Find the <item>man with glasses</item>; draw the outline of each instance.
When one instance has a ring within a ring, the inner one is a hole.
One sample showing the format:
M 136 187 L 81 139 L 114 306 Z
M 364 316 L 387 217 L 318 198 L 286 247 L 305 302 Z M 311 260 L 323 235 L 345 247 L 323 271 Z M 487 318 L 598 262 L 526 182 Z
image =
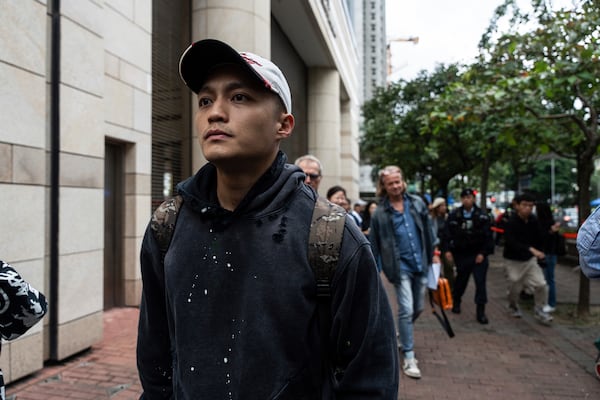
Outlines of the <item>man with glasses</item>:
M 301 168 L 306 176 L 305 183 L 313 188 L 317 192 L 321 181 L 322 173 L 322 169 L 320 161 L 315 157 L 311 155 L 305 155 L 300 157 L 295 161 L 295 165 Z
M 543 272 L 538 262 L 544 259 L 542 232 L 536 216 L 532 213 L 535 199 L 530 195 L 525 193 L 516 196 L 514 200 L 515 212 L 508 221 L 505 228 L 505 243 L 503 254 L 509 286 L 509 310 L 513 317 L 520 318 L 522 314 L 518 304 L 520 292 L 526 284 L 534 290 L 534 316 L 541 324 L 549 324 L 553 319 L 551 315 L 542 310 L 547 301 L 548 295 L 548 289 Z

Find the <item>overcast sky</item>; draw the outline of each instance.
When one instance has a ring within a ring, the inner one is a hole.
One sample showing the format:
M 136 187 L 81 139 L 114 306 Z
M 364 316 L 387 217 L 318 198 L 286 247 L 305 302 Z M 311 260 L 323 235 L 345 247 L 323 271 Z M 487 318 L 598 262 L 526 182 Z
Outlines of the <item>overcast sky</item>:
M 388 39 L 397 38 L 419 37 L 418 45 L 411 42 L 391 42 L 392 68 L 391 80 L 405 79 L 409 80 L 415 77 L 420 70 L 424 69 L 432 71 L 436 64 L 458 62 L 470 63 L 478 53 L 477 46 L 481 37 L 487 27 L 497 5 L 502 2 L 499 0 L 386 0 L 386 26 Z
M 411 80 L 423 69 L 432 71 L 438 63 L 471 63 L 478 53 L 478 44 L 481 36 L 487 28 L 497 6 L 503 3 L 503 0 L 386 0 L 386 26 L 388 39 L 399 38 L 419 37 L 419 41 L 416 45 L 411 42 L 391 42 L 392 68 L 391 82 L 401 79 Z M 554 8 L 570 8 L 582 0 L 552 0 Z M 521 0 L 519 4 L 527 8 L 532 0 Z

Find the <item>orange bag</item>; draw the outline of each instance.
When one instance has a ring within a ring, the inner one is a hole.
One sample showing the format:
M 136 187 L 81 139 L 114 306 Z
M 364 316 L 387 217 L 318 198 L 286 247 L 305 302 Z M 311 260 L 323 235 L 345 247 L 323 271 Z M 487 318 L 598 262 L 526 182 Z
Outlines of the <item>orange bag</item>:
M 434 303 L 441 307 L 443 310 L 447 310 L 452 309 L 453 303 L 451 291 L 449 283 L 447 279 L 441 276 L 438 280 L 438 287 L 436 291 L 432 291 Z

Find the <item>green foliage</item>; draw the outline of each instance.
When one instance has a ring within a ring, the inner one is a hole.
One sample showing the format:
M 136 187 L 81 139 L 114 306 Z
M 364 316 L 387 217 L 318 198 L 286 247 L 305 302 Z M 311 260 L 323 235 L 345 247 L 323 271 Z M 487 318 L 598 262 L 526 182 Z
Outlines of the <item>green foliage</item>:
M 364 108 L 365 134 L 361 144 L 362 153 L 366 160 L 378 166 L 385 164 L 401 164 L 408 177 L 419 172 L 429 174 L 442 189 L 454 175 L 478 174 L 483 186 L 487 185 L 487 173 L 505 180 L 492 186 L 518 190 L 518 176 L 522 173 L 532 174 L 534 186 L 538 184 L 535 177 L 548 175 L 536 170 L 536 163 L 541 155 L 553 153 L 576 161 L 577 179 L 570 184 L 581 192 L 577 196 L 584 215 L 589 211 L 589 190 L 594 158 L 600 145 L 599 119 L 600 97 L 600 1 L 581 1 L 572 9 L 552 9 L 548 0 L 531 0 L 531 12 L 520 9 L 518 0 L 506 0 L 496 11 L 488 29 L 482 36 L 478 61 L 464 69 L 457 66 L 441 67 L 429 75 L 424 72 L 411 82 L 400 82 L 380 91 Z M 548 185 L 541 181 L 539 189 Z M 500 33 L 499 26 L 508 26 Z M 560 183 L 556 190 L 565 190 Z M 510 167 L 511 173 L 506 173 L 506 166 Z
M 566 207 L 574 206 L 573 201 L 575 197 L 574 179 L 575 175 L 573 171 L 577 164 L 572 160 L 561 158 L 555 159 L 554 176 L 554 180 L 555 194 L 559 194 L 558 205 Z M 545 159 L 532 164 L 530 169 L 531 179 L 530 190 L 538 194 L 540 200 L 546 200 L 551 199 L 552 189 L 552 182 L 551 159 Z
M 456 80 L 459 75 L 458 65 L 445 66 L 441 65 L 431 75 L 423 72 L 414 80 L 410 82 L 402 81 L 380 89 L 371 100 L 363 105 L 363 114 L 365 122 L 364 129 L 365 133 L 361 141 L 361 153 L 364 160 L 378 167 L 390 164 L 400 165 L 408 179 L 418 173 L 426 173 L 439 183 L 439 187 L 445 187 L 449 179 L 456 174 L 472 166 L 464 164 L 470 160 L 463 158 L 463 148 L 464 142 L 461 138 L 459 130 L 453 128 L 447 131 L 447 136 L 443 138 L 436 137 L 432 132 L 427 132 L 422 129 L 422 116 L 430 114 L 432 102 L 446 89 L 448 84 Z

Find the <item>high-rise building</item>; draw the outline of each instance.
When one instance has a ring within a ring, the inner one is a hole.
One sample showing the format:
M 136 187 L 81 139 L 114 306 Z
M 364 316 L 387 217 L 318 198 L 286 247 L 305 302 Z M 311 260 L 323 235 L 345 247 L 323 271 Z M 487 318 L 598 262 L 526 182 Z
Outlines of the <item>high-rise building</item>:
M 364 0 L 363 42 L 364 66 L 363 64 L 364 78 L 364 99 L 368 100 L 373 97 L 374 92 L 377 87 L 385 87 L 387 80 L 387 63 L 386 50 L 387 42 L 385 18 L 386 18 L 385 5 L 385 0 Z

